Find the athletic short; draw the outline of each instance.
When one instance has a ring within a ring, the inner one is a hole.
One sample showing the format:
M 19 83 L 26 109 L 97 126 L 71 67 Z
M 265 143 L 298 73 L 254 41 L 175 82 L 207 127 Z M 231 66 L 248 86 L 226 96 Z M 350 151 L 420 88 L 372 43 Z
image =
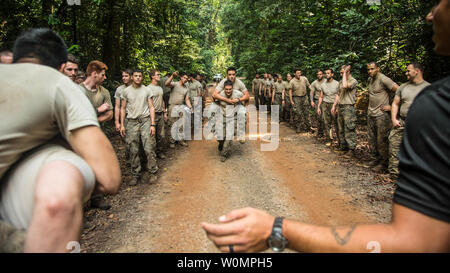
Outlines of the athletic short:
M 40 169 L 46 164 L 53 161 L 65 161 L 70 163 L 78 169 L 84 178 L 83 197 L 83 203 L 88 201 L 95 185 L 95 176 L 89 165 L 80 157 L 73 152 L 61 146 L 53 144 L 46 144 L 30 151 L 11 167 L 0 182 L 0 219 L 9 223 L 13 226 L 20 229 L 27 229 L 31 221 L 34 206 L 35 186 L 36 180 Z

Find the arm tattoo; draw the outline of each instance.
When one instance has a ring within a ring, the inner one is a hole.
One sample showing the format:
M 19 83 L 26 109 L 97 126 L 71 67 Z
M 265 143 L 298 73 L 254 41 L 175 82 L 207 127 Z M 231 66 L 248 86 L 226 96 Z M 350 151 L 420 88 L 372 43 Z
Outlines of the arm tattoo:
M 336 228 L 337 227 L 333 227 L 332 226 L 331 231 L 335 238 L 338 244 L 339 243 L 341 245 L 345 245 L 350 239 L 351 235 L 356 228 L 356 226 L 351 226 L 350 231 L 348 231 L 344 238 L 341 238 L 339 234 L 337 233 Z

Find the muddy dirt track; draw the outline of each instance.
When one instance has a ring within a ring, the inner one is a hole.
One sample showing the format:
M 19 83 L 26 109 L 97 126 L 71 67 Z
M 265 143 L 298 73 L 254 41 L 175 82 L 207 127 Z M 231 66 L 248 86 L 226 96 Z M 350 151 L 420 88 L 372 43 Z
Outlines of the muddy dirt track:
M 216 222 L 218 217 L 233 209 L 249 206 L 265 210 L 274 215 L 279 215 L 287 218 L 314 224 L 333 225 L 388 222 L 390 218 L 391 201 L 394 185 L 390 183 L 380 183 L 379 177 L 355 160 L 346 160 L 321 143 L 311 134 L 298 134 L 281 122 L 280 128 L 280 141 L 278 149 L 272 152 L 261 152 L 261 139 L 254 141 L 247 140 L 245 144 L 234 142 L 232 156 L 225 162 L 220 161 L 216 140 L 188 141 L 189 147 L 178 146 L 167 153 L 168 158 L 159 162 L 160 167 L 159 178 L 154 184 L 142 183 L 134 187 L 128 186 L 127 182 L 130 177 L 124 157 L 124 148 L 121 139 L 116 134 L 111 139 L 121 162 L 124 182 L 118 195 L 107 198 L 113 204 L 109 211 L 89 210 L 85 211 L 85 225 L 82 236 L 82 252 L 218 252 L 200 227 L 201 221 Z

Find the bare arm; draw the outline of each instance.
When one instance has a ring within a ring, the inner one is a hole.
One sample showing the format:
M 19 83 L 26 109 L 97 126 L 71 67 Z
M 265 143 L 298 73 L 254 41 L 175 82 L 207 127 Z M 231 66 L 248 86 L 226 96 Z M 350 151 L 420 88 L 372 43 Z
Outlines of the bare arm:
M 125 118 L 126 114 L 126 109 L 127 101 L 124 99 L 122 99 L 121 107 L 120 124 L 121 124 L 120 131 L 121 136 L 124 137 L 126 132 L 126 129 L 124 123 Z
M 388 224 L 372 224 L 356 226 L 334 227 L 311 225 L 284 219 L 283 226 L 283 235 L 289 242 L 288 247 L 293 250 L 305 252 L 369 252 L 371 244 L 380 247 L 379 251 L 384 252 L 448 252 L 450 248 L 450 224 L 435 219 L 395 203 L 393 209 L 393 221 Z M 218 219 L 222 224 L 215 224 L 201 223 L 207 233 L 208 238 L 212 240 L 221 251 L 225 252 L 229 251 L 228 245 L 234 245 L 235 252 L 257 252 L 267 249 L 266 240 L 271 233 L 274 217 L 262 211 L 251 208 L 232 211 Z
M 117 99 L 116 97 L 115 102 L 115 114 L 114 112 L 115 117 L 113 118 L 115 118 L 115 122 L 116 130 L 119 131 L 120 129 L 120 99 Z
M 148 98 L 148 104 L 150 113 L 151 123 L 150 132 L 152 136 L 155 135 L 156 129 L 154 125 L 155 125 L 155 109 L 153 101 L 153 98 Z
M 400 123 L 397 118 L 398 110 L 399 110 L 400 100 L 401 100 L 399 96 L 395 95 L 391 108 L 391 117 L 392 123 L 394 127 L 399 127 L 400 125 Z
M 100 122 L 104 122 L 109 121 L 113 118 L 113 112 L 112 110 L 108 110 L 108 111 L 98 117 L 98 121 Z
M 121 174 L 118 160 L 111 144 L 99 127 L 89 126 L 78 129 L 72 131 L 69 141 L 75 153 L 82 157 L 92 169 L 95 175 L 97 183 L 96 182 L 95 192 L 105 194 L 116 194 L 119 189 L 121 181 Z

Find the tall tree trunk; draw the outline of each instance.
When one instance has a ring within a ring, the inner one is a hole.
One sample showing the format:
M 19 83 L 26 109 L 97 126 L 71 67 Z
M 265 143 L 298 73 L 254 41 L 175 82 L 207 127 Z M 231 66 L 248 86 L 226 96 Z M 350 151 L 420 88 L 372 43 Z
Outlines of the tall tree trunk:
M 121 34 L 120 29 L 120 13 L 121 15 L 123 1 L 109 0 L 106 1 L 108 11 L 105 14 L 107 25 L 107 30 L 105 33 L 104 38 L 102 60 L 108 65 L 111 75 L 115 80 L 120 74 L 120 38 Z

